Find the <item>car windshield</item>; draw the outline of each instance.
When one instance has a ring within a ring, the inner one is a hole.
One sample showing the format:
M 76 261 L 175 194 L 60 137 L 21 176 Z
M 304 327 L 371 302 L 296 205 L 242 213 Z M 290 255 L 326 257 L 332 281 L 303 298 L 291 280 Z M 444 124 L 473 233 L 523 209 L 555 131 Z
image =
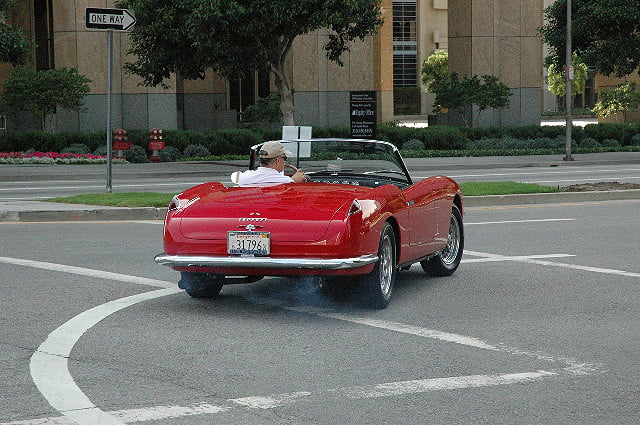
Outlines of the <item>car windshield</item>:
M 293 157 L 288 158 L 288 163 L 301 169 L 315 181 L 322 181 L 335 183 L 342 182 L 350 184 L 358 184 L 353 178 L 364 179 L 385 180 L 389 183 L 411 184 L 410 178 L 407 174 L 402 160 L 395 147 L 390 143 L 372 140 L 332 139 L 315 139 L 311 140 L 282 141 L 285 149 L 293 153 Z M 254 146 L 252 154 L 259 146 Z

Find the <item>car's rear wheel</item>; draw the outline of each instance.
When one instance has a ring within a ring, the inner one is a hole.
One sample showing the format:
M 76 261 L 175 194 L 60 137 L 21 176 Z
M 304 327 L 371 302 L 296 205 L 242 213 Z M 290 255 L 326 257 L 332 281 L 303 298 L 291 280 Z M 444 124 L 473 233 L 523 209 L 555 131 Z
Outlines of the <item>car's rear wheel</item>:
M 199 298 L 212 298 L 217 296 L 220 292 L 224 284 L 224 277 L 212 274 L 192 272 L 181 272 L 181 278 L 178 284 L 179 288 L 184 289 L 190 297 Z
M 378 253 L 379 259 L 371 273 L 360 278 L 360 283 L 363 289 L 364 301 L 369 307 L 381 309 L 387 307 L 391 299 L 396 272 L 396 256 L 395 233 L 392 226 L 389 223 L 385 223 L 382 230 L 379 245 Z
M 445 248 L 435 256 L 423 261 L 420 263 L 424 271 L 431 276 L 448 276 L 453 274 L 459 266 L 463 254 L 464 244 L 464 234 L 462 216 L 457 206 L 453 205 L 450 217 L 450 224 L 447 241 Z

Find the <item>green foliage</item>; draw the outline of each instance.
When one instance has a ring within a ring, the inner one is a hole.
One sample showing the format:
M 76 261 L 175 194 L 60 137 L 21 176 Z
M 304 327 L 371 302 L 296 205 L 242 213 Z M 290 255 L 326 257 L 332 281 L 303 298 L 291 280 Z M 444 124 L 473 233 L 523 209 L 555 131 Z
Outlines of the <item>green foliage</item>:
M 572 65 L 574 69 L 574 77 L 572 81 L 572 95 L 581 94 L 585 93 L 586 82 L 588 77 L 588 67 L 574 51 L 572 58 Z M 566 92 L 566 84 L 565 67 L 559 68 L 556 64 L 551 63 L 548 68 L 548 88 L 551 93 L 560 96 L 564 96 Z
M 573 0 L 572 5 L 572 46 L 574 50 L 578 51 L 586 63 L 597 68 L 599 72 L 605 75 L 615 74 L 620 77 L 633 73 L 640 66 L 640 3 L 636 0 Z M 544 10 L 546 24 L 540 30 L 544 42 L 550 46 L 551 59 L 559 68 L 563 67 L 565 62 L 566 30 L 566 18 L 567 0 L 557 0 Z
M 64 148 L 59 152 L 62 153 L 69 153 L 86 154 L 91 153 L 91 149 L 86 145 L 81 143 L 73 143 L 68 146 L 69 147 Z M 105 149 L 106 151 L 106 146 Z
M 195 144 L 191 145 L 187 146 L 183 152 L 183 156 L 186 158 L 206 157 L 212 154 L 207 147 L 203 145 Z
M 242 121 L 249 123 L 263 123 L 261 124 L 277 123 L 282 121 L 282 112 L 280 109 L 280 95 L 276 93 L 271 93 L 267 98 L 258 98 L 255 103 L 246 108 L 241 114 Z
M 593 109 L 596 114 L 601 117 L 605 117 L 631 109 L 634 109 L 640 107 L 640 91 L 638 88 L 636 83 L 624 83 L 610 91 L 603 90 L 600 94 L 599 99 Z
M 411 150 L 420 150 L 425 149 L 425 144 L 421 140 L 415 139 L 411 139 L 402 144 L 402 149 Z
M 28 38 L 24 36 L 22 32 L 12 27 L 6 23 L 1 22 L 7 18 L 7 12 L 14 4 L 15 0 L 0 0 L 0 63 L 9 63 L 15 65 L 21 65 L 26 63 L 30 56 L 32 45 Z
M 45 129 L 45 119 L 48 114 L 55 113 L 57 106 L 70 110 L 82 111 L 86 109 L 83 103 L 84 96 L 90 92 L 88 84 L 90 80 L 78 73 L 77 69 L 63 68 L 37 71 L 31 67 L 24 66 L 15 68 L 11 76 L 4 84 L 4 92 L 0 96 L 0 109 L 10 114 L 14 114 L 20 111 L 28 112 L 41 119 L 42 129 Z
M 633 136 L 640 132 L 640 123 L 601 123 L 597 124 L 590 124 L 584 127 L 585 136 L 592 138 L 601 143 L 605 140 L 612 139 L 619 141 L 622 146 L 627 146 L 633 144 L 632 140 Z
M 180 150 L 173 146 L 166 146 L 166 148 L 159 151 L 159 157 L 161 162 L 173 162 L 178 160 L 182 158 L 183 156 Z
M 135 163 L 148 163 L 149 161 L 146 150 L 142 147 L 137 145 L 132 145 L 130 150 L 127 150 L 123 152 L 125 158 L 128 162 Z
M 448 52 L 443 50 L 437 50 L 427 57 L 423 62 L 421 72 L 422 81 L 425 86 L 425 90 L 428 92 L 433 92 L 433 85 L 439 81 L 446 78 L 449 72 L 448 63 Z
M 135 11 L 137 23 L 130 37 L 131 45 L 129 53 L 137 61 L 125 65 L 126 69 L 142 77 L 146 85 L 161 85 L 173 72 L 189 79 L 203 78 L 205 70 L 210 68 L 226 78 L 242 77 L 260 69 L 271 69 L 281 101 L 281 108 L 285 125 L 293 125 L 293 105 L 290 81 L 285 69 L 287 55 L 296 36 L 324 28 L 330 29 L 325 49 L 329 60 L 339 63 L 342 53 L 347 50 L 349 41 L 360 40 L 374 33 L 382 22 L 380 0 L 298 0 L 294 1 L 216 0 L 167 1 L 163 0 L 122 0 L 117 5 Z
M 541 126 L 464 128 L 437 126 L 422 128 L 405 127 L 392 123 L 383 123 L 378 128 L 378 138 L 394 144 L 408 157 L 512 155 L 555 154 L 564 152 L 565 130 L 564 126 Z M 201 131 L 184 131 L 172 130 L 163 132 L 167 147 L 164 152 L 167 156 L 164 160 L 180 157 L 179 153 L 191 145 L 200 145 L 209 150 L 211 160 L 221 158 L 246 158 L 251 146 L 264 141 L 280 139 L 279 132 L 256 129 L 241 129 L 235 130 Z M 41 131 L 18 132 L 14 131 L 0 132 L 0 152 L 23 152 L 28 151 L 59 152 L 76 144 L 86 145 L 94 154 L 106 155 L 106 137 L 104 132 L 92 133 L 66 133 L 52 134 Z M 576 147 L 575 153 L 601 151 L 637 151 L 640 147 L 640 123 L 623 123 L 605 124 L 590 124 L 585 127 L 573 127 L 572 133 Z M 127 158 L 130 162 L 147 161 L 148 130 L 130 130 L 127 137 L 135 145 Z M 313 128 L 314 137 L 349 137 L 349 129 L 345 127 Z
M 461 79 L 457 73 L 452 73 L 446 78 L 435 81 L 432 85 L 436 98 L 433 106 L 436 111 L 441 112 L 448 110 L 461 114 L 468 128 L 468 123 L 465 113 L 466 109 L 472 105 L 476 105 L 479 109 L 478 116 L 484 109 L 491 108 L 501 109 L 509 106 L 511 93 L 508 87 L 504 84 L 499 82 L 497 77 L 489 75 L 484 75 L 480 78 L 477 74 L 471 77 L 465 75 Z
M 582 148 L 587 148 L 591 149 L 595 148 L 599 148 L 602 146 L 599 142 L 592 138 L 585 138 L 580 142 L 579 146 Z

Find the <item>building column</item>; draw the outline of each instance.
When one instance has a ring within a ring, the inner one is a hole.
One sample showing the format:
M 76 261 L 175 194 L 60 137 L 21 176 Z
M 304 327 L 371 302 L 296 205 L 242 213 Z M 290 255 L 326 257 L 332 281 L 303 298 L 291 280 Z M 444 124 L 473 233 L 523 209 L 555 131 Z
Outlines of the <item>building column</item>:
M 543 14 L 543 0 L 448 0 L 449 14 L 448 20 L 449 30 L 449 70 L 462 75 L 494 75 L 511 89 L 510 107 L 500 110 L 485 110 L 478 117 L 478 109 L 474 108 L 471 121 L 473 126 L 512 125 L 540 124 L 542 82 L 543 84 L 542 41 L 536 29 L 542 26 Z

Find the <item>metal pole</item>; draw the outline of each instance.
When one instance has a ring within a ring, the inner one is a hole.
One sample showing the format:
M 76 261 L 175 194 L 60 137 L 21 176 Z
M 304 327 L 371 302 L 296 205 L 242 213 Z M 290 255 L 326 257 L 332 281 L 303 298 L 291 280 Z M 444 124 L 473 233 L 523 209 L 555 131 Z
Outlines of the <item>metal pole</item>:
M 573 74 L 572 69 L 572 31 L 571 0 L 567 0 L 567 13 L 566 36 L 566 52 L 565 73 L 566 91 L 565 96 L 566 130 L 566 136 L 565 155 L 563 160 L 568 161 L 572 161 L 573 159 L 571 152 L 572 130 L 572 107 L 571 103 Z
M 108 66 L 107 89 L 107 122 L 106 126 L 107 138 L 107 162 L 108 166 L 106 191 L 111 194 L 112 190 L 112 117 L 112 80 L 113 58 L 113 30 L 109 29 L 108 32 Z

